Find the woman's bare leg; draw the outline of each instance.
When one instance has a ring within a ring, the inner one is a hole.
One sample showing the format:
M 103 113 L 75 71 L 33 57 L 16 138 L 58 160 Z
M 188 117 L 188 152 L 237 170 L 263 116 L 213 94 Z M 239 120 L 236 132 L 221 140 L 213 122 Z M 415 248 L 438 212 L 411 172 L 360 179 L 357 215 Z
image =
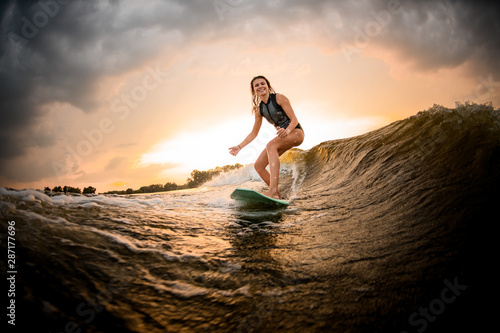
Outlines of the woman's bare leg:
M 268 153 L 267 148 L 262 151 L 262 152 L 254 164 L 254 167 L 257 172 L 264 182 L 269 186 L 270 186 L 270 174 L 267 170 L 266 168 L 269 163 L 268 162 Z M 279 156 L 280 156 L 287 150 L 281 150 L 281 148 L 278 152 Z M 278 188 L 278 192 L 280 199 L 282 196 Z M 279 171 L 279 165 L 278 167 L 278 173 Z
M 263 180 L 269 187 L 270 184 L 270 174 L 267 170 L 266 168 L 268 164 L 268 156 L 267 149 L 266 150 L 265 148 L 259 157 L 254 164 L 254 167 L 257 172 Z M 278 188 L 278 193 L 280 199 L 282 196 Z M 279 154 L 281 157 L 281 155 L 284 151 Z
M 268 158 L 267 151 L 265 148 L 254 163 L 254 167 L 257 172 L 264 182 L 269 186 L 270 184 L 270 175 L 266 168 L 268 164 Z
M 267 144 L 266 149 L 269 163 L 270 177 L 269 188 L 265 195 L 275 198 L 281 199 L 278 188 L 279 178 L 280 165 L 278 149 L 276 144 Z
M 304 132 L 300 129 L 294 129 L 290 134 L 283 138 L 278 137 L 270 141 L 266 147 L 267 157 L 267 161 L 270 167 L 269 178 L 269 183 L 264 180 L 269 186 L 269 188 L 265 195 L 277 199 L 281 199 L 281 195 L 278 188 L 280 164 L 279 157 L 285 152 L 291 148 L 300 145 L 304 139 Z

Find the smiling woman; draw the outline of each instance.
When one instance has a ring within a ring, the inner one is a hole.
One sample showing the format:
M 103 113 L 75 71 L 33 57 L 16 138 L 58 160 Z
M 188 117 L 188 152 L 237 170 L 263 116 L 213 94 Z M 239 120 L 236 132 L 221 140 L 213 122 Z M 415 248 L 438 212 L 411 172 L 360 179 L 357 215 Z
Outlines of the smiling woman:
M 277 129 L 276 136 L 270 141 L 255 162 L 254 167 L 269 188 L 265 195 L 275 199 L 283 199 L 278 187 L 279 179 L 280 162 L 279 157 L 290 148 L 298 146 L 304 141 L 304 131 L 299 123 L 288 98 L 281 94 L 276 94 L 268 79 L 263 76 L 256 76 L 251 80 L 250 87 L 252 96 L 253 106 L 252 110 L 255 116 L 255 120 L 253 128 L 251 132 L 239 145 L 229 148 L 231 154 L 235 156 L 246 146 L 256 138 L 260 130 L 263 117 Z M 265 168 L 269 165 L 269 171 Z

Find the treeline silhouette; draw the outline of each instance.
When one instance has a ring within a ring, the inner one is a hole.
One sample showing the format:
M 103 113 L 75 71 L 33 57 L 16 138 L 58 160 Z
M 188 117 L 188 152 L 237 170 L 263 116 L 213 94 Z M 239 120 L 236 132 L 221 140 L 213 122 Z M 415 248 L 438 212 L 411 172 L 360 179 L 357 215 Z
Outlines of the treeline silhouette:
M 66 194 L 70 193 L 83 194 L 95 194 L 96 190 L 97 189 L 91 186 L 83 188 L 83 193 L 80 188 L 76 187 L 66 186 L 62 187 L 60 186 L 56 186 L 52 189 L 49 188 L 51 187 L 45 187 L 43 191 L 47 194 L 53 193 L 52 194 L 62 193 Z
M 238 163 L 234 165 L 227 165 L 222 167 L 218 167 L 205 171 L 193 170 L 187 180 L 185 184 L 179 185 L 174 182 L 168 182 L 164 185 L 160 184 L 154 184 L 146 186 L 143 186 L 136 190 L 129 188 L 125 190 L 118 191 L 116 190 L 105 192 L 105 194 L 124 194 L 145 193 L 162 192 L 176 190 L 195 188 L 200 186 L 220 174 L 243 167 L 244 166 Z

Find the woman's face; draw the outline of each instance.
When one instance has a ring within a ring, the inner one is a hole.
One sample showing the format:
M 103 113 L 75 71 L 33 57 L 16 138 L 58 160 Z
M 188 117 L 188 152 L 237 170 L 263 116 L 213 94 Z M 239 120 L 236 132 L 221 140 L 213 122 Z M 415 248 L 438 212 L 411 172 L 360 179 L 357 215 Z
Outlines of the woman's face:
M 254 91 L 257 95 L 265 95 L 269 90 L 269 88 L 265 79 L 258 78 L 260 79 L 256 79 L 253 83 L 253 87 Z

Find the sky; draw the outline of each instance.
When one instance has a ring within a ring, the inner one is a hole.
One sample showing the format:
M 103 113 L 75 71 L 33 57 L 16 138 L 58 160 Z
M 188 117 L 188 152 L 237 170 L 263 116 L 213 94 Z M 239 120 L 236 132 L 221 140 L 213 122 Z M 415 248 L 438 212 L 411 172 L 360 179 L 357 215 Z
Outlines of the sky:
M 250 81 L 255 75 L 266 75 L 276 91 L 288 97 L 306 135 L 302 149 L 309 149 L 321 142 L 363 134 L 438 104 L 453 108 L 456 102 L 492 103 L 500 107 L 500 5 L 498 1 L 463 1 L 359 0 L 355 1 L 299 0 L 255 0 L 75 1 L 62 0 L 10 1 L 0 3 L 0 148 L 0 185 L 19 189 L 61 186 L 94 187 L 100 192 L 175 182 L 183 185 L 193 169 L 204 170 L 224 165 L 252 163 L 268 141 L 276 135 L 273 127 L 265 122 L 256 140 L 235 157 L 228 154 L 228 148 L 238 144 L 251 132 L 254 119 L 251 112 Z

